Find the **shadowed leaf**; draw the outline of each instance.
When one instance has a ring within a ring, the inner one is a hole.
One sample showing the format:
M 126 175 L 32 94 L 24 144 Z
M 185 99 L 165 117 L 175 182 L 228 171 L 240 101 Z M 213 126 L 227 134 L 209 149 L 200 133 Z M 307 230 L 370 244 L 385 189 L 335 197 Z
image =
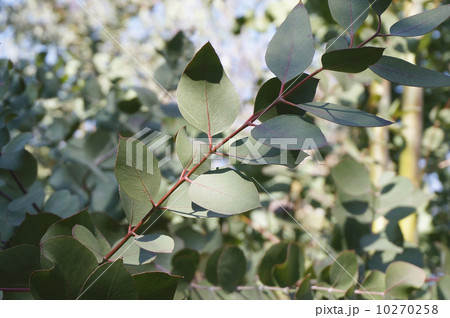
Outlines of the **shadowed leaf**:
M 389 81 L 407 86 L 424 87 L 445 87 L 450 86 L 450 76 L 445 75 L 438 72 L 419 67 L 406 61 L 390 56 L 383 56 L 377 63 L 369 67 L 372 72 Z

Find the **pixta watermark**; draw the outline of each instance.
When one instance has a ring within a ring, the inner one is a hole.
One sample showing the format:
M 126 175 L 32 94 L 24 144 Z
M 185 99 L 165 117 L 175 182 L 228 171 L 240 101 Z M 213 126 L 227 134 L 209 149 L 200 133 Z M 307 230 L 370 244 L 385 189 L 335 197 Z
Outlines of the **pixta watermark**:
M 299 141 L 295 138 L 262 138 L 258 140 L 246 137 L 230 139 L 227 144 L 211 154 L 210 159 L 212 167 L 239 163 L 259 165 L 272 164 L 284 165 L 291 167 L 299 164 L 309 157 L 317 164 L 324 164 L 323 158 L 313 138 L 302 138 L 302 142 L 301 147 L 298 147 Z M 146 173 L 152 174 L 156 166 L 160 168 L 172 160 L 171 144 L 172 136 L 147 128 L 145 128 L 126 140 L 126 164 Z M 222 139 L 218 138 L 211 139 L 206 138 L 192 138 L 189 145 L 192 165 L 198 164 L 204 155 L 217 145 L 222 143 Z M 296 145 L 296 148 L 301 148 L 302 150 L 292 150 L 292 145 Z

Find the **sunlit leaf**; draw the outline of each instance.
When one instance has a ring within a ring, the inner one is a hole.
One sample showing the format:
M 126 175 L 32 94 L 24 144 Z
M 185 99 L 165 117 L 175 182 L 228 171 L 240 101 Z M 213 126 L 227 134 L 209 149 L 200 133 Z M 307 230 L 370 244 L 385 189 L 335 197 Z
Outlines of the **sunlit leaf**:
M 397 299 L 407 299 L 409 296 L 412 290 L 420 288 L 425 283 L 426 275 L 425 271 L 418 267 L 409 263 L 401 261 L 397 261 L 390 264 L 387 269 L 385 278 L 386 284 L 386 293 L 393 297 Z
M 232 169 L 226 168 L 211 171 L 199 176 L 190 186 L 188 192 L 190 197 L 193 202 L 201 206 L 221 214 L 233 215 L 251 210 L 260 207 L 258 191 L 252 182 L 242 174 Z
M 204 132 L 213 136 L 228 128 L 235 120 L 238 114 L 240 106 L 239 98 L 235 89 L 225 73 L 221 64 L 220 60 L 211 44 L 208 41 L 197 53 L 186 68 L 180 80 L 177 90 L 178 104 L 180 111 L 183 116 L 190 124 Z
M 314 46 L 314 40 L 312 34 L 311 25 L 307 11 L 303 4 L 299 2 L 290 13 L 281 25 L 269 43 L 265 57 L 267 66 L 278 78 L 283 84 L 304 72 L 310 65 L 313 59 L 315 51 Z
M 122 190 L 131 198 L 138 201 L 147 201 L 156 197 L 160 186 L 161 178 L 161 174 L 158 166 L 158 162 L 147 145 L 141 141 L 131 138 L 127 139 L 120 137 L 116 161 L 115 174 L 118 182 Z

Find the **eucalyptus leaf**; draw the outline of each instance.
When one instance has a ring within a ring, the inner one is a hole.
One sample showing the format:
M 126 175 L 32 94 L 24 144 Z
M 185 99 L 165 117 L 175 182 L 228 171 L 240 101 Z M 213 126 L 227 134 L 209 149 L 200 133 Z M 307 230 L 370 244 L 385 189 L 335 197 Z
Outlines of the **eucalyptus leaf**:
M 314 298 L 311 288 L 311 281 L 310 283 L 311 275 L 309 274 L 304 277 L 298 282 L 298 286 L 295 295 L 295 299 L 298 300 L 313 300 Z
M 251 137 L 245 137 L 247 138 L 240 139 L 231 144 L 228 156 L 232 159 L 234 159 L 244 164 L 253 165 L 266 165 L 270 164 L 277 165 L 282 165 L 293 168 L 300 164 L 308 155 L 305 152 L 297 150 L 283 150 L 278 148 L 274 148 L 263 144 L 255 140 Z
M 140 201 L 132 199 L 127 193 L 120 188 L 119 192 L 122 205 L 124 211 L 129 224 L 129 225 L 134 226 L 138 224 L 152 208 L 152 204 L 150 200 L 144 201 Z
M 375 270 L 374 271 L 370 271 L 362 283 L 362 290 L 364 291 L 371 292 L 371 294 L 364 293 L 361 295 L 364 299 L 369 300 L 383 300 L 384 297 L 376 294 L 377 293 L 384 293 L 385 289 L 385 273 Z
M 221 248 L 214 252 L 208 260 L 206 272 L 206 277 L 212 283 L 220 286 L 224 291 L 229 293 L 233 292 L 240 283 L 242 283 L 247 267 L 247 261 L 241 249 L 236 246 L 232 246 L 228 245 Z
M 134 242 L 141 248 L 150 252 L 157 253 L 172 253 L 175 246 L 174 240 L 170 237 L 165 235 L 157 234 L 147 234 L 145 235 L 141 235 L 134 237 Z
M 324 69 L 329 70 L 341 72 L 352 73 L 358 73 L 363 71 L 371 65 L 375 64 L 381 58 L 385 48 L 369 47 L 362 47 L 360 48 L 354 48 L 342 49 L 326 52 L 322 57 L 322 64 Z
M 172 267 L 172 274 L 179 275 L 183 276 L 183 280 L 189 283 L 193 280 L 200 261 L 200 256 L 198 252 L 194 250 L 190 249 L 182 249 L 176 253 L 173 257 L 171 261 Z
M 368 16 L 370 7 L 367 0 L 328 0 L 328 5 L 332 15 L 338 24 L 346 30 L 352 35 L 359 29 L 364 22 Z
M 174 297 L 178 282 L 181 277 L 161 272 L 146 272 L 144 273 L 136 274 L 132 276 L 134 280 L 137 287 L 138 292 L 138 296 L 140 300 L 172 300 Z
M 406 18 L 399 21 L 390 27 L 390 34 L 394 36 L 411 37 L 423 35 L 428 33 L 434 29 L 447 20 L 450 16 L 450 4 L 446 4 L 448 5 L 443 5 L 431 10 L 420 13 Z
M 97 267 L 97 261 L 94 255 L 83 245 L 72 237 L 58 236 L 49 239 L 43 242 L 41 248 L 42 257 L 44 257 L 52 263 L 66 286 L 68 293 L 74 298 L 78 296 L 85 281 L 88 277 Z M 30 283 L 33 284 L 33 275 Z M 43 285 L 41 288 L 45 288 Z
M 190 186 L 188 192 L 189 196 L 193 202 L 201 206 L 221 214 L 232 215 L 248 211 L 260 207 L 259 195 L 257 190 L 253 183 L 246 177 L 237 171 L 227 168 L 208 172 L 198 177 Z
M 46 232 L 51 225 L 62 219 L 58 216 L 50 213 L 41 213 L 32 215 L 28 214 L 25 216 L 25 220 L 22 222 L 12 238 L 13 245 L 26 244 L 30 244 L 38 246 L 42 237 Z
M 239 97 L 235 89 L 225 73 L 221 64 L 220 60 L 211 44 L 208 42 L 198 51 L 186 68 L 181 78 L 177 89 L 178 105 L 181 113 L 186 120 L 192 125 L 202 131 L 212 136 L 217 134 L 230 127 L 235 120 L 238 114 L 240 106 Z
M 426 275 L 425 271 L 418 267 L 409 263 L 401 261 L 397 261 L 390 264 L 387 269 L 385 278 L 386 284 L 386 293 L 393 297 L 397 299 L 407 299 L 409 296 L 412 290 L 420 288 L 425 283 Z
M 179 159 L 184 169 L 189 171 L 195 166 L 200 163 L 200 160 L 208 154 L 209 148 L 207 143 L 196 140 L 192 140 L 188 135 L 185 127 L 182 127 L 177 133 L 175 137 L 176 148 L 176 152 Z M 208 158 L 204 163 L 197 168 L 194 173 L 198 175 L 210 170 L 211 164 L 210 160 Z
M 296 115 L 280 115 L 269 120 L 255 127 L 251 132 L 253 138 L 266 145 L 277 148 L 289 150 L 302 150 L 319 148 L 328 144 L 324 136 L 318 127 L 313 124 L 310 120 Z
M 369 0 L 371 6 L 378 16 L 379 15 L 380 15 L 386 11 L 391 4 L 392 2 L 392 0 Z
M 125 267 L 122 260 L 120 259 L 112 263 L 107 263 L 100 266 L 92 273 L 84 283 L 81 291 L 77 298 L 77 299 L 104 300 L 131 300 L 138 299 L 138 291 L 134 280 Z
M 146 201 L 153 200 L 158 193 L 161 181 L 161 174 L 158 166 L 158 162 L 151 151 L 144 142 L 131 138 L 126 139 L 120 136 L 117 156 L 116 160 L 115 173 L 118 182 L 122 190 L 131 198 L 138 201 Z
M 323 119 L 342 125 L 357 127 L 377 127 L 390 125 L 392 122 L 383 119 L 372 114 L 349 107 L 323 102 L 316 102 L 312 103 L 302 104 L 296 105 L 300 108 Z
M 304 5 L 300 1 L 289 14 L 286 19 L 281 25 L 269 43 L 265 57 L 267 66 L 278 78 L 283 84 L 304 72 L 311 64 L 315 53 L 314 42 L 312 34 L 311 25 L 307 10 Z
M 338 36 L 340 37 L 336 37 L 330 40 L 326 43 L 325 52 L 329 52 L 337 50 L 341 50 L 348 49 L 349 45 L 347 41 L 344 36 Z
M 122 257 L 124 263 L 128 265 L 142 265 L 151 263 L 152 261 L 156 259 L 156 254 L 148 251 L 135 244 L 134 238 L 130 238 L 122 245 L 110 259 L 114 261 Z M 113 248 L 116 247 L 121 240 L 118 240 L 113 246 Z
M 204 208 L 197 204 L 193 203 L 189 195 L 189 191 L 190 183 L 184 183 L 178 187 L 168 199 L 165 207 L 170 211 L 181 216 L 189 218 L 197 218 L 220 217 L 229 217 L 231 214 L 222 214 L 211 211 L 208 209 Z
M 255 101 L 254 113 L 261 112 L 274 102 L 280 96 L 282 82 L 276 77 L 270 79 L 261 86 L 257 94 Z M 309 79 L 297 88 L 288 96 L 285 99 L 290 102 L 296 104 L 312 102 L 315 96 L 319 80 L 313 77 Z M 261 121 L 265 121 L 278 115 L 289 114 L 304 115 L 304 111 L 286 104 L 279 102 L 269 110 L 258 118 Z M 310 75 L 305 73 L 300 76 L 289 81 L 285 84 L 283 94 L 293 89 L 298 84 L 307 78 Z
M 50 226 L 41 239 L 41 243 L 48 239 L 52 237 L 59 236 L 71 236 L 73 227 L 78 224 L 82 225 L 92 232 L 95 232 L 95 227 L 93 223 L 89 214 L 86 209 L 85 209 L 70 217 L 60 220 Z
M 111 247 L 102 234 L 97 232 L 95 235 L 85 227 L 81 225 L 75 225 L 72 230 L 72 236 L 78 241 L 88 248 L 96 258 L 98 263 L 100 263 L 103 261 L 103 257 L 111 250 Z
M 407 86 L 424 87 L 434 88 L 435 87 L 445 87 L 450 86 L 450 76 L 434 71 L 419 67 L 406 61 L 390 56 L 384 56 L 376 63 L 369 67 L 372 72 L 389 81 Z
M 21 245 L 15 246 L 0 252 L 0 287 L 5 288 L 24 288 L 29 287 L 29 278 L 31 273 L 36 270 L 40 269 L 40 253 L 39 248 L 33 245 L 25 244 Z

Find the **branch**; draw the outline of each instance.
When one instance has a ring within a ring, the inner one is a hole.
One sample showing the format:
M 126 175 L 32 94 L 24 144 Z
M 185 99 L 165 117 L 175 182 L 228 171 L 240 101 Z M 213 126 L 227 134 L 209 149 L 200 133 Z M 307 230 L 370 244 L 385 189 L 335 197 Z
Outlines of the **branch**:
M 2 191 L 0 189 L 0 196 L 2 196 L 9 201 L 13 201 L 13 198 L 8 195 Z
M 13 178 L 19 187 L 23 194 L 27 194 L 28 193 L 19 177 L 13 171 L 9 170 L 10 173 Z M 37 213 L 42 213 L 41 209 L 37 206 L 37 204 L 33 202 L 32 205 L 34 209 L 35 209 Z
M 377 15 L 378 17 L 378 26 L 376 32 L 368 39 L 359 45 L 358 48 L 360 48 L 364 46 L 364 45 L 368 43 L 375 38 L 381 35 L 380 34 L 380 33 L 382 25 L 381 15 Z

